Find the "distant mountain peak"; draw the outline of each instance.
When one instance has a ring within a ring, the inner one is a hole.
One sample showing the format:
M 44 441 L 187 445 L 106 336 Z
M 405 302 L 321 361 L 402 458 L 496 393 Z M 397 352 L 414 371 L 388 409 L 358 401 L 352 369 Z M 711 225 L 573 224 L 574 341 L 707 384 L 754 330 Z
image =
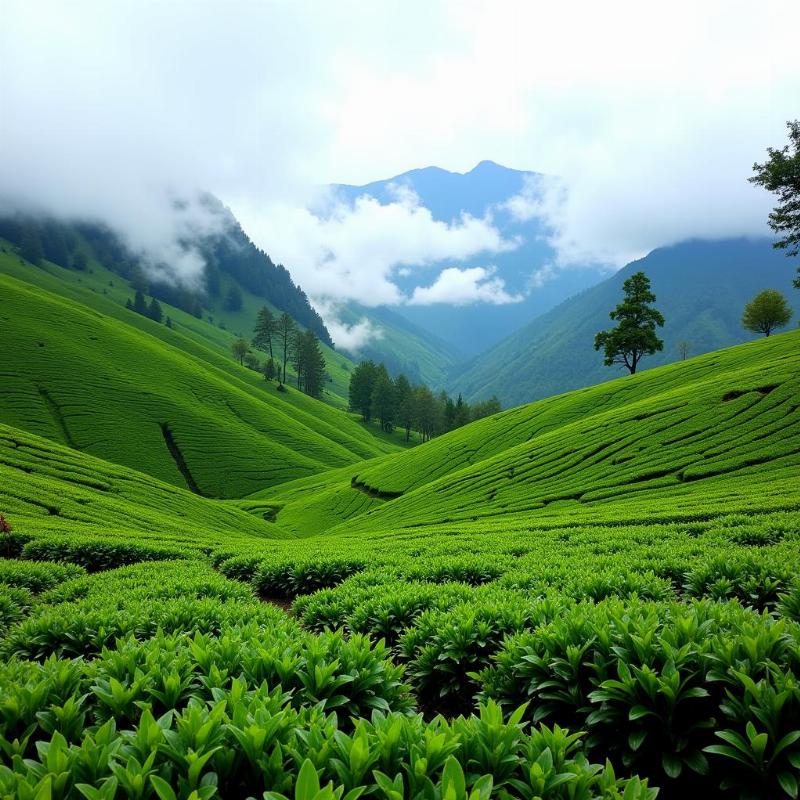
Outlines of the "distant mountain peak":
M 480 172 L 485 172 L 501 170 L 504 171 L 519 172 L 521 171 L 501 165 L 496 162 L 487 159 L 479 162 L 475 167 L 465 174 L 472 174 Z

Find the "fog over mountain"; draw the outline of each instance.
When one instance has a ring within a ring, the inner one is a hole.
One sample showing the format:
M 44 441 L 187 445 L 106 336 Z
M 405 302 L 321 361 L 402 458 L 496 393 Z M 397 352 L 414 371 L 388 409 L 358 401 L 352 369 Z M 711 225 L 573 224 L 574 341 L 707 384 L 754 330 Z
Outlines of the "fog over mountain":
M 800 12 L 794 2 L 673 4 L 660 9 L 627 2 L 609 8 L 574 2 L 548 7 L 524 3 L 390 3 L 373 6 L 231 2 L 217 13 L 197 13 L 194 3 L 71 2 L 7 0 L 0 29 L 0 210 L 32 209 L 71 218 L 101 219 L 154 262 L 166 261 L 177 280 L 193 281 L 204 266 L 185 241 L 216 224 L 192 198 L 208 190 L 230 207 L 256 243 L 286 265 L 332 324 L 342 302 L 393 305 L 417 321 L 448 308 L 451 338 L 465 338 L 462 309 L 471 304 L 485 307 L 488 335 L 558 283 L 586 284 L 567 270 L 617 267 L 657 247 L 692 238 L 762 234 L 770 198 L 745 182 L 752 162 L 783 135 L 783 124 L 800 94 L 794 39 Z M 355 186 L 431 164 L 464 174 L 485 160 L 554 177 L 522 184 L 503 211 L 468 204 L 445 216 L 419 192 L 400 187 L 383 197 L 338 196 L 320 188 L 333 183 Z M 549 259 L 525 267 L 531 283 L 512 282 L 504 264 L 544 235 Z M 370 327 L 332 326 L 343 337 L 367 338 Z

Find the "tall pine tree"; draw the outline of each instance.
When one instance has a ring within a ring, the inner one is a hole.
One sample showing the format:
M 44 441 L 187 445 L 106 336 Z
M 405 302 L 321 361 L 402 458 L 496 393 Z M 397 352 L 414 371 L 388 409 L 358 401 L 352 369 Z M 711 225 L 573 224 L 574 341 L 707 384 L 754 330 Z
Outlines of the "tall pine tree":
M 258 313 L 252 343 L 254 347 L 269 353 L 270 359 L 274 360 L 273 347 L 273 340 L 276 335 L 277 321 L 271 311 L 267 306 L 263 306 Z
M 629 370 L 630 374 L 634 374 L 642 357 L 663 350 L 663 342 L 656 334 L 656 326 L 664 326 L 664 316 L 650 305 L 657 299 L 650 289 L 650 281 L 643 272 L 637 272 L 623 283 L 624 299 L 609 315 L 611 319 L 617 321 L 618 325 L 611 329 L 597 333 L 594 344 L 595 350 L 604 349 L 604 365 L 622 364 Z

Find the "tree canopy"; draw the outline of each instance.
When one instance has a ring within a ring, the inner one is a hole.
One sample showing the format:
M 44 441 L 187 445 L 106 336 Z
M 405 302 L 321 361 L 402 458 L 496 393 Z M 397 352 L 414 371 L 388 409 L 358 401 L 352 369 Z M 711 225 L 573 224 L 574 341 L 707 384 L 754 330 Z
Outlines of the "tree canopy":
M 319 398 L 322 394 L 326 373 L 326 362 L 320 346 L 319 340 L 313 330 L 296 331 L 293 344 L 294 357 L 298 380 L 298 385 L 301 390 L 312 397 Z
M 635 373 L 642 357 L 663 350 L 663 342 L 656 334 L 656 326 L 664 326 L 663 314 L 650 305 L 657 299 L 650 289 L 650 281 L 643 272 L 636 272 L 623 283 L 624 299 L 608 316 L 619 323 L 616 327 L 598 333 L 595 338 L 594 350 L 604 349 L 604 363 L 608 366 L 615 364 L 623 364 L 631 374 Z
M 789 307 L 783 294 L 775 290 L 766 289 L 754 297 L 745 307 L 742 319 L 742 324 L 744 328 L 755 333 L 761 333 L 767 337 L 775 330 L 786 326 L 792 317 L 792 311 Z
M 269 353 L 270 359 L 273 359 L 273 339 L 275 338 L 277 330 L 277 321 L 271 311 L 266 305 L 259 310 L 255 326 L 252 343 L 254 347 Z
M 443 391 L 436 395 L 425 385 L 412 385 L 404 374 L 399 374 L 392 380 L 385 365 L 370 360 L 359 363 L 351 374 L 349 390 L 349 406 L 351 410 L 359 412 L 366 423 L 375 417 L 383 429 L 389 431 L 396 425 L 404 429 L 406 441 L 410 439 L 411 430 L 417 431 L 423 441 L 502 410 L 496 396 L 470 406 L 460 394 L 455 402 Z
M 240 364 L 243 364 L 245 355 L 248 353 L 249 345 L 247 341 L 241 338 L 239 338 L 232 343 L 232 350 L 234 357 L 238 360 Z
M 781 237 L 773 246 L 779 249 L 785 249 L 787 256 L 794 257 L 800 255 L 800 120 L 787 122 L 790 144 L 780 149 L 767 148 L 768 158 L 763 164 L 754 163 L 753 168 L 755 174 L 749 178 L 749 182 L 759 185 L 778 196 L 779 202 L 768 217 L 770 228 Z M 794 286 L 800 289 L 800 266 L 798 266 L 798 276 L 794 281 Z

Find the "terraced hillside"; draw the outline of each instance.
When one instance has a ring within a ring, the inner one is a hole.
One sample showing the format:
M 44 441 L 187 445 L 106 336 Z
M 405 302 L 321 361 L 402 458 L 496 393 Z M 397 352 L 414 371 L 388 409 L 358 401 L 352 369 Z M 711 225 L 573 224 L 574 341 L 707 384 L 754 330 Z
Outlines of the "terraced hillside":
M 221 367 L 191 352 L 201 347 L 181 334 L 122 310 L 138 324 L 132 325 L 8 276 L 0 276 L 2 298 L 0 338 L 0 421 L 36 433 L 113 462 L 133 467 L 157 478 L 211 497 L 238 497 L 278 482 L 312 474 L 395 449 L 393 445 L 375 438 L 353 418 L 293 391 L 281 394 L 253 380 L 251 372 L 226 362 Z
M 776 507 L 797 507 L 800 494 L 800 333 L 788 333 L 524 406 L 479 421 L 407 452 L 315 479 L 312 503 L 304 523 L 313 529 L 365 535 L 425 525 L 507 520 L 525 526 L 553 519 L 634 519 L 696 513 L 703 509 L 743 509 L 772 497 Z M 276 517 L 294 528 L 302 496 L 302 484 L 288 484 L 258 494 L 286 507 Z
M 226 543 L 246 544 L 263 539 L 285 538 L 288 534 L 264 519 L 265 508 L 256 503 L 211 500 L 128 468 L 110 463 L 21 430 L 0 424 L 0 507 L 5 515 L 15 520 L 15 529 L 26 539 L 32 536 L 65 544 L 73 537 L 92 537 L 115 542 L 116 546 L 136 547 L 143 544 L 174 554 L 182 548 L 214 548 Z
M 161 303 L 164 314 L 171 318 L 173 330 L 155 324 L 144 316 L 131 314 L 125 307 L 126 301 L 132 298 L 134 291 L 125 280 L 104 265 L 94 254 L 88 244 L 83 245 L 87 257 L 87 268 L 84 272 L 65 268 L 43 259 L 37 267 L 23 260 L 10 243 L 0 239 L 0 272 L 36 286 L 56 295 L 75 301 L 157 337 L 255 385 L 263 384 L 262 375 L 249 371 L 246 375 L 231 358 L 231 346 L 235 340 L 242 337 L 249 339 L 259 310 L 266 302 L 237 284 L 228 276 L 222 282 L 225 289 L 237 286 L 241 294 L 242 308 L 236 311 L 228 310 L 220 303 L 205 316 L 198 318 L 165 302 Z M 324 388 L 322 399 L 337 408 L 346 408 L 350 373 L 355 364 L 346 356 L 321 342 L 330 381 Z M 290 366 L 286 376 L 295 377 Z M 262 361 L 266 354 L 258 354 Z
M 316 796 L 320 783 L 373 797 L 588 798 L 646 800 L 692 796 L 792 798 L 800 780 L 800 504 L 798 416 L 800 333 L 789 333 L 505 412 L 408 451 L 349 464 L 257 491 L 245 500 L 212 500 L 12 427 L 0 427 L 0 511 L 6 518 L 0 563 L 0 794 L 10 797 L 103 797 L 241 797 L 279 789 L 288 796 Z M 247 391 L 234 385 L 229 391 L 238 407 Z M 164 374 L 166 399 L 174 377 Z

